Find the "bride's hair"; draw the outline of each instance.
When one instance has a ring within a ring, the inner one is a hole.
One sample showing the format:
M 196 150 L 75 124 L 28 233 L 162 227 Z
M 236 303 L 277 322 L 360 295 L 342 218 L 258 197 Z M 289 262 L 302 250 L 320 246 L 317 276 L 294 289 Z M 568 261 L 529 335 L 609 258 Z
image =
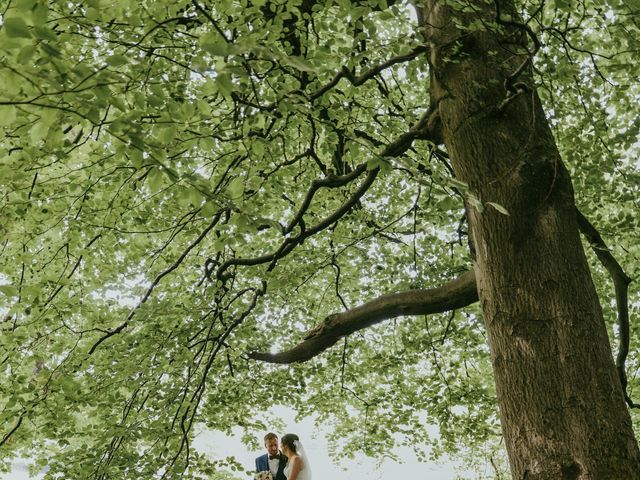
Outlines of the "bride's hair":
M 288 433 L 284 435 L 283 435 L 281 439 L 282 444 L 286 445 L 293 453 L 297 453 L 297 450 L 295 444 L 296 441 L 300 441 L 298 435 L 292 433 Z

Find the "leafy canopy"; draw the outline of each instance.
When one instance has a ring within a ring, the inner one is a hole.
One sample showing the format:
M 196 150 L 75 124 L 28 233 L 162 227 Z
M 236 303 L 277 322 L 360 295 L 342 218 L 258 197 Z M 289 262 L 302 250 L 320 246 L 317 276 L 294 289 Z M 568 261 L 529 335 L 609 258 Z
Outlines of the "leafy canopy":
M 189 445 L 198 427 L 229 431 L 239 425 L 253 445 L 267 427 L 261 412 L 273 403 L 288 405 L 333 429 L 331 448 L 337 455 L 393 453 L 392 444 L 419 445 L 418 455 L 433 456 L 468 448 L 480 459 L 496 448 L 499 433 L 488 353 L 477 306 L 462 312 L 390 321 L 356 334 L 308 363 L 279 368 L 248 359 L 247 351 L 289 347 L 321 319 L 388 292 L 437 286 L 470 267 L 462 198 L 481 208 L 502 208 L 484 204 L 452 176 L 446 152 L 426 139 L 405 137 L 429 108 L 427 49 L 416 25 L 416 10 L 406 3 L 381 0 L 229 0 L 178 2 L 4 0 L 0 5 L 0 170 L 2 198 L 0 228 L 0 366 L 2 462 L 20 454 L 48 466 L 50 478 L 206 478 L 233 461 L 204 458 Z M 638 130 L 638 4 L 626 1 L 521 1 L 522 16 L 542 41 L 534 63 L 541 93 L 560 148 L 572 174 L 579 206 L 596 223 L 631 278 L 640 276 Z M 609 323 L 614 324 L 613 290 L 605 273 L 593 259 L 594 274 Z M 640 359 L 633 349 L 628 362 L 631 394 L 638 396 Z M 638 287 L 632 290 L 631 317 L 638 317 Z M 632 339 L 640 336 L 638 323 L 632 327 Z

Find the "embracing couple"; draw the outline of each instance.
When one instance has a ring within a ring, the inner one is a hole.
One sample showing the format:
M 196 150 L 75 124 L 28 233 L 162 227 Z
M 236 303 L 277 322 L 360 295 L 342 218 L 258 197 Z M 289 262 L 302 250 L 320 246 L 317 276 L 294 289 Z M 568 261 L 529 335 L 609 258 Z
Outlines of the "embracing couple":
M 264 438 L 264 443 L 267 453 L 256 458 L 256 480 L 312 480 L 311 470 L 307 455 L 297 435 L 289 433 L 284 435 L 279 445 L 277 434 L 272 433 L 267 433 Z

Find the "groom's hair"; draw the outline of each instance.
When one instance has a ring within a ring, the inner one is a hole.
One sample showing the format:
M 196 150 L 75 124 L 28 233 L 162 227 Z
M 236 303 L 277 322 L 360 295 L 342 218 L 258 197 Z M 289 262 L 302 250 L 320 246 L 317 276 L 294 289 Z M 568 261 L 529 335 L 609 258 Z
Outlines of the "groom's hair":
M 274 433 L 268 432 L 264 437 L 264 441 L 266 444 L 267 440 L 274 439 L 278 440 L 278 436 Z

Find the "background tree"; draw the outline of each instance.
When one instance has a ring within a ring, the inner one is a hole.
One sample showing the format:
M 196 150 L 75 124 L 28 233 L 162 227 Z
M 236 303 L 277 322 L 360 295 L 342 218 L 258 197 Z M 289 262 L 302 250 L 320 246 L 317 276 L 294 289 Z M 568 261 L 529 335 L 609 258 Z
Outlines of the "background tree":
M 628 280 L 638 276 L 638 135 L 637 8 L 629 2 L 605 6 L 595 2 L 427 2 L 416 9 L 399 1 L 219 1 L 207 3 L 12 0 L 1 3 L 0 74 L 5 90 L 0 96 L 2 203 L 2 422 L 1 445 L 4 461 L 23 454 L 67 478 L 202 478 L 225 463 L 204 458 L 189 446 L 197 424 L 226 431 L 241 425 L 249 436 L 266 428 L 255 407 L 272 391 L 276 400 L 332 426 L 335 452 L 372 454 L 396 442 L 421 447 L 423 456 L 466 449 L 488 457 L 499 435 L 497 403 L 514 478 L 636 478 L 638 453 L 624 399 L 631 407 L 639 357 L 628 341 L 640 332 L 627 321 L 638 309 L 637 288 L 626 301 Z M 604 310 L 602 316 L 576 229 L 596 248 L 590 263 Z M 252 354 L 254 358 L 276 361 L 312 360 L 283 369 L 246 355 L 267 346 L 284 354 Z M 616 374 L 602 318 L 618 348 Z M 430 439 L 427 426 L 437 425 L 441 436 Z

